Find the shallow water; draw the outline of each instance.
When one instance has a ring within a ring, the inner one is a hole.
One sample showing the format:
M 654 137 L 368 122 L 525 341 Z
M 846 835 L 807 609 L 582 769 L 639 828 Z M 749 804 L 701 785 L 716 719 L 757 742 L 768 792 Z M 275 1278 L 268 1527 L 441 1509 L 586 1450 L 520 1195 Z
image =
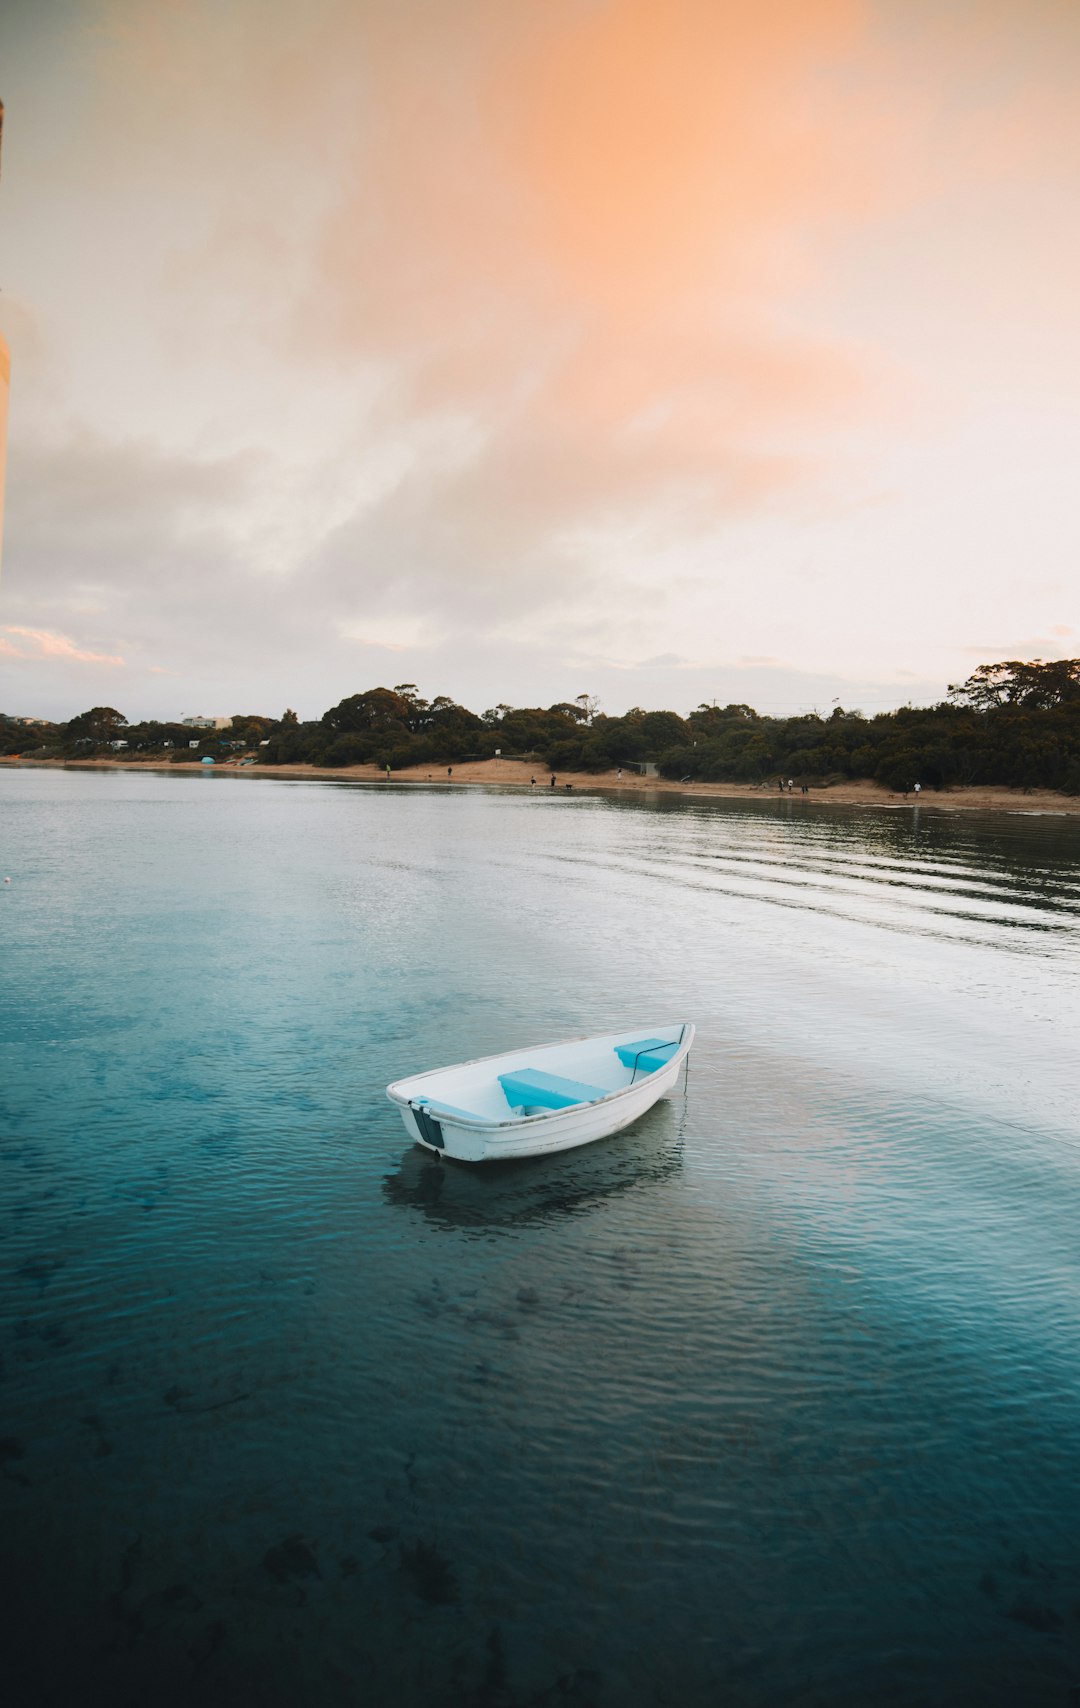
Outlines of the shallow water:
M 527 1704 L 1068 1704 L 1080 1693 L 1080 830 L 1076 820 L 832 809 L 803 804 L 573 798 L 217 777 L 20 771 L 0 774 L 0 1086 L 0 1434 L 5 1672 L 34 1703 Z M 699 1027 L 687 1083 L 626 1135 L 561 1158 L 468 1172 L 412 1149 L 382 1088 L 399 1074 L 525 1043 L 687 1017 Z

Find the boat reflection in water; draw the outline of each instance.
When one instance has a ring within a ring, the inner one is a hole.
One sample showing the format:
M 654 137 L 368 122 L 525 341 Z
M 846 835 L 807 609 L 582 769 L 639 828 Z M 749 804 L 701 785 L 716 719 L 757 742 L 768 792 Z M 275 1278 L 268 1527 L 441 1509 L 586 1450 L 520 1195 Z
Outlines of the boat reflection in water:
M 483 1170 L 439 1162 L 414 1145 L 404 1153 L 399 1168 L 383 1180 L 383 1195 L 388 1202 L 420 1211 L 433 1225 L 478 1234 L 530 1225 L 555 1224 L 566 1216 L 589 1211 L 597 1204 L 642 1185 L 670 1179 L 682 1170 L 686 1094 L 677 1101 L 667 1100 L 658 1104 L 629 1131 L 588 1147 L 551 1156 L 485 1165 Z

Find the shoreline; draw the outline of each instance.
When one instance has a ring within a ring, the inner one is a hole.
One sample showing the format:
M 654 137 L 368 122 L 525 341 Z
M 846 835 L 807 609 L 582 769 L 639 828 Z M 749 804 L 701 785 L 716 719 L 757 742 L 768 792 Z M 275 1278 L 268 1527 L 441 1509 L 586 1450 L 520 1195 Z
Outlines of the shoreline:
M 491 759 L 447 766 L 421 766 L 392 773 L 389 782 L 396 786 L 440 786 L 448 790 L 473 786 L 512 788 L 538 794 L 601 794 L 629 798 L 644 794 L 671 794 L 688 798 L 762 801 L 779 799 L 807 807 L 832 804 L 894 810 L 919 807 L 948 811 L 983 811 L 1066 816 L 1080 816 L 1080 797 L 1043 789 L 1022 790 L 998 785 L 961 785 L 935 790 L 925 786 L 918 797 L 894 792 L 872 781 L 853 781 L 811 787 L 807 795 L 767 785 L 696 781 L 688 783 L 624 772 L 620 780 L 614 770 L 601 773 L 559 773 L 556 789 L 551 789 L 548 769 L 518 760 Z M 375 766 L 321 767 L 308 764 L 244 766 L 222 761 L 212 766 L 213 775 L 345 781 L 368 786 L 386 786 L 386 773 Z M 0 766 L 17 768 L 208 773 L 211 769 L 198 760 L 168 762 L 152 759 L 24 759 L 17 756 L 0 756 Z

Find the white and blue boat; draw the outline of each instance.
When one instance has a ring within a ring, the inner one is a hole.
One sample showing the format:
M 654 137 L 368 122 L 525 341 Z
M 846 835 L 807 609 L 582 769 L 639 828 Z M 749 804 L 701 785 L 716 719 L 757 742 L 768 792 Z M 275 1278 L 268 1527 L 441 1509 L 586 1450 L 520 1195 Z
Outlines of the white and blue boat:
M 605 1138 L 629 1126 L 674 1086 L 694 1040 L 695 1026 L 686 1022 L 522 1049 L 426 1072 L 389 1084 L 386 1095 L 399 1107 L 407 1132 L 417 1143 L 442 1156 L 470 1163 L 536 1156 L 561 1151 Z

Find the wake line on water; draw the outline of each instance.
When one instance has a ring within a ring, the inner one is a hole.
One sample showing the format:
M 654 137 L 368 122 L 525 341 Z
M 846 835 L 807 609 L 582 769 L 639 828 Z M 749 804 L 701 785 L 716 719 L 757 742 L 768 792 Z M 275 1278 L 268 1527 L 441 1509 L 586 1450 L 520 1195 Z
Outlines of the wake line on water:
M 676 882 L 684 889 L 740 901 L 756 902 L 908 936 L 987 947 L 988 938 L 973 933 L 953 932 L 920 927 L 911 920 L 895 921 L 848 909 L 817 905 L 760 890 L 695 880 L 664 865 L 662 869 L 664 883 Z M 978 926 L 997 926 L 1009 931 L 1034 933 L 1066 940 L 1061 945 L 1063 950 L 1072 943 L 1073 926 L 1039 918 L 992 915 L 934 906 L 928 902 L 916 910 L 921 913 Z M 617 872 L 624 876 L 651 879 L 655 876 L 648 868 L 620 862 L 597 862 L 574 856 L 548 854 L 543 860 L 575 868 L 584 867 L 597 872 Z M 762 883 L 783 884 L 805 896 L 807 891 L 822 895 L 837 893 L 823 885 L 809 884 L 794 877 L 762 879 Z M 1003 935 L 999 941 L 995 936 L 992 944 L 1015 954 L 1047 953 L 1044 944 L 1036 948 Z M 915 904 L 881 896 L 878 904 L 884 906 L 887 900 L 916 912 Z

